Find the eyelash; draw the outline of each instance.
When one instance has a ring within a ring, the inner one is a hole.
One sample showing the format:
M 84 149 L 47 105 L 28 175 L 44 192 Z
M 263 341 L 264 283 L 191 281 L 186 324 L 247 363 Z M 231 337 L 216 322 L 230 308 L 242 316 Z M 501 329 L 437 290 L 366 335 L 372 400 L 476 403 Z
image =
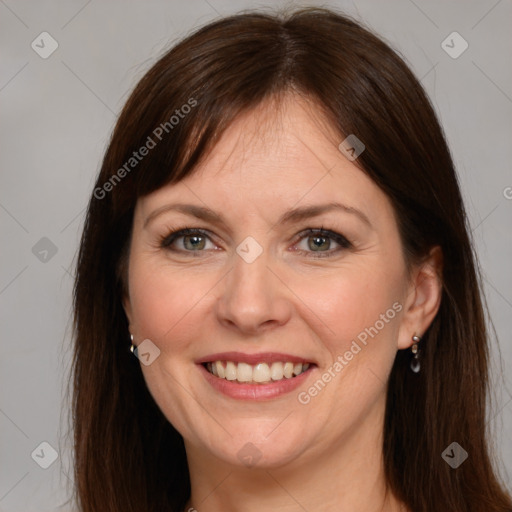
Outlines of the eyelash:
M 299 233 L 297 243 L 308 237 L 314 236 L 331 239 L 340 245 L 338 249 L 327 251 L 320 251 L 312 258 L 322 258 L 331 257 L 343 250 L 352 247 L 352 244 L 341 234 L 328 230 L 324 230 L 323 227 L 319 229 L 310 228 Z M 180 237 L 190 235 L 201 235 L 207 238 L 213 243 L 207 231 L 199 228 L 186 228 L 176 230 L 160 237 L 159 242 L 160 247 L 174 252 L 191 253 L 196 257 L 194 253 L 199 253 L 205 251 L 192 251 L 172 249 L 170 245 Z M 315 253 L 315 251 L 306 251 L 298 250 L 299 253 Z

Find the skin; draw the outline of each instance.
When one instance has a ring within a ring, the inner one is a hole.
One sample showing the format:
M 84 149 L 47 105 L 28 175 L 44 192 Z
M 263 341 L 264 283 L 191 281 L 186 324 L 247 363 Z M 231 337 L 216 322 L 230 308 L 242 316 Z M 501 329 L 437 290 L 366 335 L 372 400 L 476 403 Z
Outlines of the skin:
M 269 101 L 236 119 L 192 176 L 139 199 L 135 209 L 128 277 L 129 291 L 124 303 L 135 345 L 148 338 L 162 351 L 151 365 L 140 365 L 147 385 L 159 408 L 185 439 L 192 489 L 189 505 L 201 512 L 275 510 L 291 512 L 307 510 L 367 512 L 407 510 L 391 493 L 386 493 L 381 450 L 386 386 L 397 350 L 412 346 L 412 335 L 423 335 L 438 310 L 442 288 L 437 275 L 442 261 L 437 249 L 408 275 L 394 212 L 388 197 L 358 167 L 337 149 L 341 139 L 322 117 L 317 106 L 290 92 L 278 106 Z M 208 354 L 234 350 L 247 353 L 284 351 L 316 362 L 317 366 L 299 389 L 271 400 L 261 402 L 234 400 L 212 389 L 193 361 Z M 398 301 L 401 310 L 345 365 L 308 404 L 299 403 L 297 394 L 311 387 L 366 328 L 371 326 Z M 335 210 L 287 225 L 276 220 L 290 208 L 328 203 L 334 200 L 362 211 L 370 221 L 371 227 L 352 214 Z M 145 226 L 147 218 L 165 205 L 177 202 L 206 206 L 225 217 L 226 227 L 171 210 L 155 215 Z M 175 252 L 158 244 L 172 230 L 186 227 L 206 229 L 211 236 L 200 239 L 198 251 L 187 237 L 178 238 L 173 245 Z M 307 228 L 322 228 L 344 235 L 353 245 L 344 249 L 333 238 L 320 239 L 320 248 L 314 248 L 314 234 L 299 235 Z M 264 249 L 250 265 L 236 253 L 237 246 L 249 235 Z M 237 453 L 250 441 L 262 456 L 253 468 L 244 466 Z M 318 254 L 331 253 L 330 257 L 314 258 Z

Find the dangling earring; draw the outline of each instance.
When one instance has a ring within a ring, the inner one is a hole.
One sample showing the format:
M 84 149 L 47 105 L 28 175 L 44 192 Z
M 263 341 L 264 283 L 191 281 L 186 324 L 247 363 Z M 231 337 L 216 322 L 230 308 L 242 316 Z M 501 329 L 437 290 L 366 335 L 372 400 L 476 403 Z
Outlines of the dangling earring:
M 133 354 L 135 348 L 136 348 L 133 343 L 133 338 L 134 340 L 133 334 L 130 334 L 131 344 L 130 350 Z
M 411 338 L 414 342 L 414 343 L 411 348 L 411 351 L 413 355 L 410 365 L 411 370 L 415 373 L 418 373 L 420 370 L 420 364 L 419 355 L 420 351 L 418 345 L 418 344 L 421 340 L 421 338 L 415 335 Z

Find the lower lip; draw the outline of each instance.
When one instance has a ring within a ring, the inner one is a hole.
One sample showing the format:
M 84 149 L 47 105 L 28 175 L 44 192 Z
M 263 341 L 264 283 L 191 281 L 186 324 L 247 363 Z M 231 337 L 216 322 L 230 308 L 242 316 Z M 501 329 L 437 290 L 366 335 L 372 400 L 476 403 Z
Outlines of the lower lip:
M 243 400 L 264 400 L 276 398 L 286 394 L 299 387 L 307 379 L 311 372 L 315 367 L 311 366 L 304 372 L 299 375 L 292 378 L 284 378 L 279 381 L 270 382 L 265 384 L 244 384 L 217 377 L 209 372 L 202 364 L 198 364 L 199 369 L 212 387 L 221 393 L 232 398 Z

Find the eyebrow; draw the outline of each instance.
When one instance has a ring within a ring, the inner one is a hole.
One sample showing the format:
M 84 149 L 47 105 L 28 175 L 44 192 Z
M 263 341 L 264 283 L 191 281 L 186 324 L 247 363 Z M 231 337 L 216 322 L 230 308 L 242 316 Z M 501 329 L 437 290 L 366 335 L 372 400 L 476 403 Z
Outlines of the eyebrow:
M 327 204 L 317 205 L 313 205 L 294 208 L 284 213 L 279 219 L 276 224 L 289 224 L 318 216 L 324 213 L 334 210 L 339 210 L 357 217 L 371 228 L 373 227 L 368 218 L 363 212 L 353 207 L 336 202 L 332 202 Z M 144 229 L 148 223 L 161 214 L 170 211 L 176 211 L 196 217 L 202 220 L 227 227 L 227 223 L 222 215 L 208 208 L 191 204 L 184 204 L 178 203 L 165 205 L 157 209 L 150 214 L 144 222 Z

